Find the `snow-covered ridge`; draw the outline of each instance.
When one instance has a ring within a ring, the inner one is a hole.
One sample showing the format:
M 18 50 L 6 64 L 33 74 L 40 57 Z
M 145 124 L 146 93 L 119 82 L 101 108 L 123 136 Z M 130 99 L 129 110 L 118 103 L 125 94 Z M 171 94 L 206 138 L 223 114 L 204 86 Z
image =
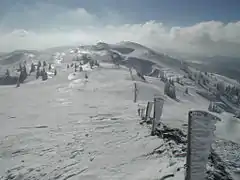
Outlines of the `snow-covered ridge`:
M 140 119 L 137 115 L 137 104 L 146 105 L 148 101 L 153 101 L 154 95 L 161 94 L 165 100 L 163 110 L 162 121 L 171 129 L 178 129 L 186 135 L 187 114 L 189 110 L 195 109 L 207 111 L 209 101 L 196 93 L 196 89 L 201 89 L 195 83 L 187 77 L 185 73 L 175 66 L 163 63 L 153 63 L 158 60 L 147 54 L 147 50 L 142 52 L 139 47 L 129 44 L 134 51 L 122 53 L 108 45 L 108 50 L 105 46 L 102 50 L 92 48 L 76 47 L 77 51 L 65 51 L 52 54 L 49 60 L 58 70 L 58 75 L 54 78 L 50 79 L 43 83 L 39 81 L 28 82 L 17 89 L 12 87 L 0 87 L 1 102 L 5 102 L 0 109 L 0 116 L 2 127 L 0 134 L 0 178 L 5 179 L 107 179 L 134 179 L 138 180 L 149 179 L 159 179 L 170 174 L 175 176 L 167 179 L 184 179 L 185 149 L 186 142 L 177 143 L 170 139 L 166 140 L 155 136 L 150 136 L 150 130 L 147 125 L 139 125 Z M 132 69 L 133 80 L 130 75 L 128 60 L 132 58 L 138 61 L 143 58 L 144 63 L 140 61 L 138 65 L 142 70 L 146 64 L 150 70 L 158 70 L 159 75 L 155 76 L 145 76 L 145 81 L 138 76 L 138 70 Z M 176 81 L 178 77 L 183 81 L 183 85 L 175 82 L 175 86 L 177 99 L 173 99 L 164 94 L 164 83 L 159 77 L 162 72 L 166 78 Z M 210 180 L 212 174 L 219 175 L 223 178 L 229 175 L 224 171 L 219 170 L 223 167 L 227 169 L 222 161 L 219 163 L 218 155 L 212 155 L 208 167 Z M 99 61 L 100 66 L 91 68 L 90 63 L 80 65 L 80 61 L 75 61 L 75 56 L 87 52 L 93 60 Z M 228 166 L 238 166 L 234 158 L 228 158 L 229 154 L 220 153 L 222 149 L 217 149 L 224 161 L 233 161 Z M 139 90 L 136 104 L 133 103 L 133 83 L 136 83 Z M 217 138 L 222 138 L 222 131 L 227 129 L 222 123 L 216 131 Z M 231 113 L 216 114 L 225 122 L 230 119 Z M 112 52 L 119 53 L 118 59 L 113 60 Z M 226 145 L 232 137 L 228 137 L 223 141 Z M 185 93 L 186 87 L 190 88 L 188 94 Z M 174 151 L 178 155 L 183 155 L 183 157 L 173 155 Z M 237 130 L 230 127 L 232 133 Z M 117 66 L 119 61 L 124 63 Z M 77 67 L 75 72 L 75 62 Z

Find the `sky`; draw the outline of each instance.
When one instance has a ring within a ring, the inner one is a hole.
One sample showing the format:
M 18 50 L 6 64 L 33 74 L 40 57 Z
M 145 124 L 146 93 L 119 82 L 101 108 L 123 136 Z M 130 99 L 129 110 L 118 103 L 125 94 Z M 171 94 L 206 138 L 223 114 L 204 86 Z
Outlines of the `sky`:
M 125 40 L 134 41 L 162 51 L 170 50 L 182 53 L 235 56 L 240 57 L 240 13 L 239 9 L 240 5 L 240 0 L 135 0 L 37 0 L 0 0 L 0 51 L 11 51 L 17 49 L 41 49 L 56 46 L 78 44 L 90 44 L 102 41 L 109 43 L 115 43 Z

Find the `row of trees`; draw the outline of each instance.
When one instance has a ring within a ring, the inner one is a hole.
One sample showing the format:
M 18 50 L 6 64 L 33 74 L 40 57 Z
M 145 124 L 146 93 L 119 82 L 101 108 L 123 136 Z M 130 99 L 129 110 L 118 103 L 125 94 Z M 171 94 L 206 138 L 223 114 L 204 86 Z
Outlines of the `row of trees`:
M 222 111 L 218 106 L 213 103 L 215 102 L 210 102 L 209 107 L 208 105 L 208 109 L 210 112 L 221 113 Z
M 172 99 L 176 99 L 176 91 L 174 83 L 170 80 L 167 80 L 165 83 L 164 90 L 164 94 L 165 94 L 172 98 Z
M 73 67 L 72 68 L 74 67 L 74 71 L 77 72 L 77 68 L 79 67 L 79 71 L 82 72 L 83 70 L 82 65 L 84 64 L 80 62 L 80 63 L 78 66 L 77 63 L 71 63 L 71 65 L 67 64 L 67 68 Z M 95 66 L 99 67 L 101 65 L 97 62 L 99 61 L 93 60 L 91 60 L 89 61 L 90 67 L 92 70 L 94 65 Z
M 22 66 L 22 64 L 19 64 L 19 69 L 18 67 L 17 72 L 20 72 L 20 74 L 18 78 L 17 79 L 17 87 L 21 86 L 20 85 L 20 83 L 23 83 L 26 78 L 27 80 L 28 75 L 31 75 L 31 73 L 36 72 L 36 79 L 37 79 L 41 76 L 43 81 L 47 80 L 48 79 L 48 75 L 45 69 L 47 66 L 46 60 L 45 62 L 44 60 L 42 64 L 41 61 L 38 61 L 37 65 L 34 65 L 34 63 L 32 63 L 30 69 L 29 74 L 28 74 L 26 66 L 26 62 L 24 62 Z M 5 79 L 9 78 L 11 77 L 9 69 L 7 69 L 5 75 Z M 50 64 L 48 64 L 48 70 L 51 71 L 52 69 L 52 65 Z M 54 75 L 56 76 L 57 74 L 56 68 L 54 71 Z
M 162 80 L 165 84 L 164 89 L 164 94 L 165 94 L 173 99 L 176 99 L 176 92 L 175 83 L 173 79 L 169 79 L 163 75 L 165 74 L 161 72 L 160 71 L 160 76 L 161 82 Z M 183 86 L 184 84 L 182 83 L 180 78 L 178 76 L 176 79 L 176 82 Z M 188 94 L 188 89 L 187 86 L 184 93 L 187 94 Z
M 232 86 L 229 85 L 224 88 L 224 92 L 223 95 L 227 97 L 228 100 L 235 104 L 239 105 L 240 103 L 240 87 Z
M 229 85 L 226 86 L 224 82 L 222 81 L 218 81 L 217 83 L 213 83 L 216 90 L 217 97 L 224 96 L 226 96 L 228 100 L 232 103 L 236 104 L 240 104 L 240 87 L 233 86 Z M 207 86 L 209 85 L 210 82 L 209 79 L 212 78 L 212 74 L 205 72 L 206 73 L 199 72 L 198 74 L 196 73 L 195 72 L 193 76 L 190 75 L 190 77 L 193 77 L 193 80 L 197 81 L 198 84 L 202 86 L 202 85 Z M 218 80 L 216 79 L 216 77 L 214 80 L 213 78 L 213 82 Z M 213 85 L 208 86 L 210 87 Z
M 27 71 L 27 69 L 24 63 L 23 67 L 20 63 L 18 70 L 17 68 L 17 71 L 20 72 L 19 77 L 16 78 L 17 82 L 15 83 L 17 83 L 17 87 L 19 87 L 21 82 L 22 83 L 23 83 L 27 77 L 28 76 Z M 7 69 L 5 75 L 5 80 L 7 81 L 12 79 L 9 69 Z

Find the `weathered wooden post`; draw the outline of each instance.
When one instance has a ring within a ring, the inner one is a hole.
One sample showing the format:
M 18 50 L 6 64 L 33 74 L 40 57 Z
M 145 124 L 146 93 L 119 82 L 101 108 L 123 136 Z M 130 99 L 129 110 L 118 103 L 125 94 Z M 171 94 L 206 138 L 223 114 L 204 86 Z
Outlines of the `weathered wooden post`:
M 132 73 L 132 69 L 130 67 L 129 69 L 130 75 L 132 80 L 134 80 L 133 77 Z
M 152 123 L 152 126 L 151 135 L 154 136 L 156 131 L 156 127 L 159 125 L 161 116 L 162 114 L 162 112 L 164 100 L 162 97 L 154 97 L 154 115 Z
M 150 115 L 152 111 L 153 102 L 148 102 L 146 110 L 145 118 L 146 122 L 150 117 Z
M 203 180 L 205 179 L 206 171 L 206 166 L 210 152 L 212 142 L 214 137 L 214 133 L 213 133 L 216 128 L 215 123 L 216 125 L 216 122 L 221 120 L 219 118 L 207 112 L 203 111 L 190 111 L 188 115 L 188 143 L 187 147 L 186 172 L 185 180 Z
M 160 72 L 160 80 L 162 80 L 163 82 L 164 78 L 164 73 L 161 69 Z
M 134 103 L 138 102 L 137 101 L 137 97 L 138 91 L 137 85 L 138 84 L 134 83 Z
M 141 109 L 140 116 L 142 120 L 144 119 L 144 115 L 145 107 L 142 107 Z

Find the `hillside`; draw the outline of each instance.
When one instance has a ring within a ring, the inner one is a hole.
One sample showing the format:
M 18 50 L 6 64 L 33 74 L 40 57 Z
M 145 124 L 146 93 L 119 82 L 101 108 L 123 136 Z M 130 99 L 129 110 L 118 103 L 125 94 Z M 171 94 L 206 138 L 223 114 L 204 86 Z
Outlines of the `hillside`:
M 26 63 L 36 62 L 41 58 L 52 64 L 58 73 L 54 76 L 49 72 L 49 79 L 45 81 L 38 79 L 27 81 L 18 88 L 14 86 L 1 86 L 0 94 L 1 102 L 0 119 L 1 123 L 0 140 L 0 180 L 17 179 L 111 179 L 134 179 L 138 180 L 149 179 L 160 179 L 167 175 L 175 175 L 167 179 L 184 179 L 184 171 L 186 142 L 177 143 L 172 140 L 168 141 L 157 136 L 150 136 L 150 125 L 140 124 L 141 119 L 137 114 L 137 107 L 145 106 L 148 101 L 152 101 L 155 94 L 160 95 L 165 98 L 163 110 L 162 122 L 170 128 L 177 128 L 185 134 L 187 130 L 187 116 L 189 110 L 203 110 L 208 111 L 209 101 L 200 95 L 196 90 L 206 90 L 187 77 L 187 73 L 181 69 L 183 65 L 179 61 L 158 53 L 138 44 L 130 42 L 123 42 L 115 45 L 103 44 L 101 48 L 95 46 L 79 47 L 54 53 L 50 55 L 40 54 L 31 59 Z M 230 113 L 213 113 L 223 120 L 217 124 L 216 137 L 213 150 L 219 155 L 212 153 L 209 161 L 207 179 L 215 178 L 232 179 L 228 172 L 235 173 L 240 166 L 237 156 L 240 140 L 238 136 L 240 128 L 240 121 Z M 164 94 L 164 82 L 160 80 L 161 73 L 166 78 L 176 81 L 180 77 L 181 83 L 175 83 L 177 99 L 173 99 Z M 81 54 L 87 54 L 93 59 L 99 62 L 100 66 L 91 68 L 89 61 L 82 66 L 83 72 L 78 67 L 74 73 L 74 66 L 66 68 L 73 63 L 80 64 Z M 139 90 L 137 103 L 133 103 L 133 85 L 135 81 Z M 227 80 L 213 74 L 213 79 Z M 146 76 L 157 69 L 153 76 Z M 145 77 L 145 81 L 140 78 L 138 73 Z M 132 78 L 128 69 L 132 67 Z M 190 72 L 198 72 L 194 68 Z M 188 94 L 184 93 L 188 87 Z M 227 77 L 228 83 L 232 82 Z

